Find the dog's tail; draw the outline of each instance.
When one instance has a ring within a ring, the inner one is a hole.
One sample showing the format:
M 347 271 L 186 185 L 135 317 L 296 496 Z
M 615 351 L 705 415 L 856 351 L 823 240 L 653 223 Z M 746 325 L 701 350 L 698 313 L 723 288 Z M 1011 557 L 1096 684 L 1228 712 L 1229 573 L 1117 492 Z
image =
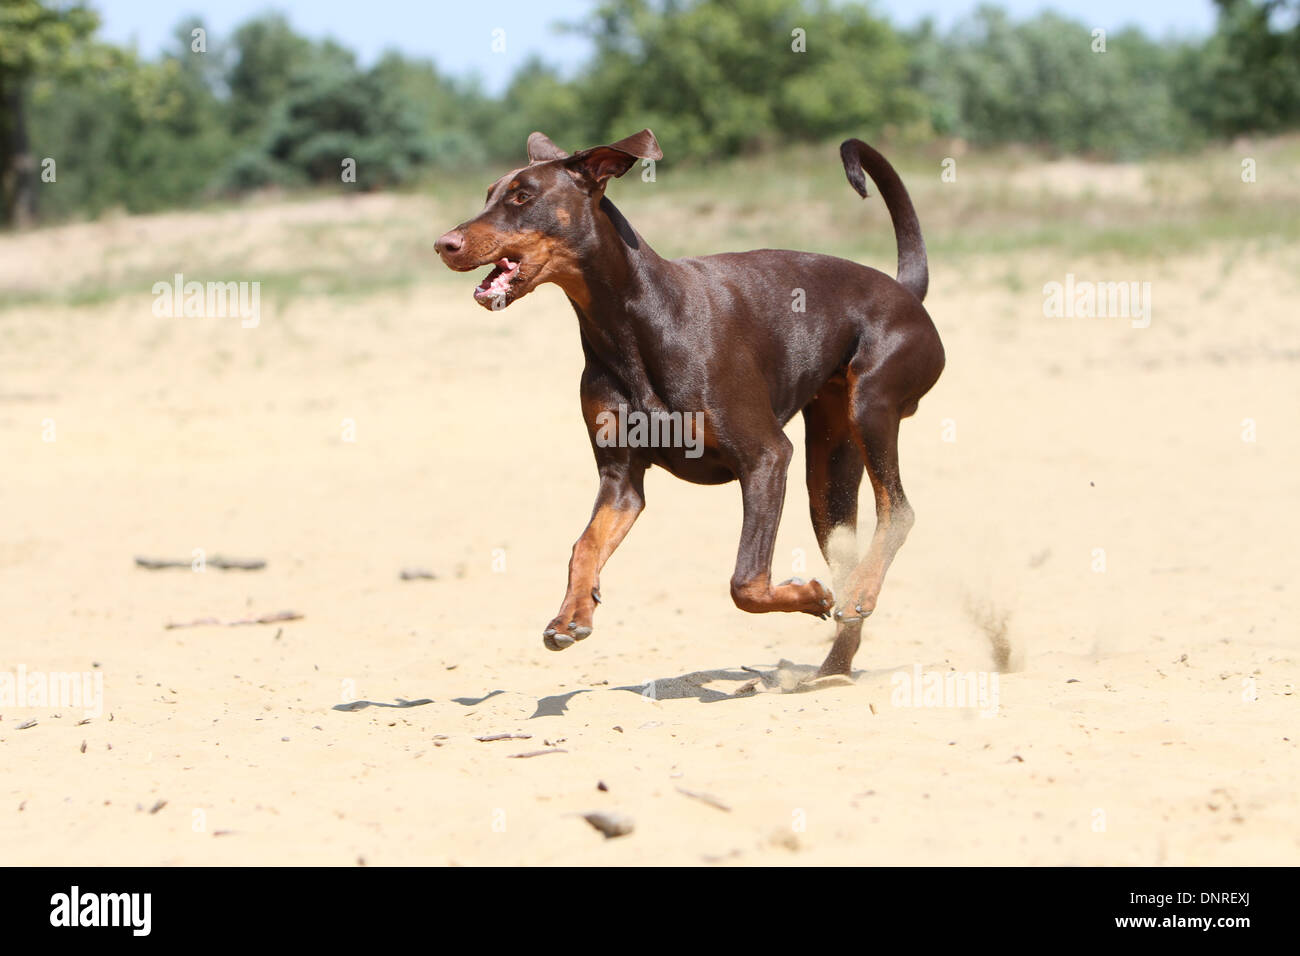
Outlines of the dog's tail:
M 880 191 L 893 221 L 898 249 L 898 266 L 897 281 L 911 292 L 920 300 L 924 299 L 928 286 L 928 266 L 925 246 L 916 212 L 901 179 L 888 161 L 877 151 L 859 139 L 848 139 L 841 146 L 841 155 L 849 183 L 863 198 L 868 195 L 864 172 L 869 175 Z

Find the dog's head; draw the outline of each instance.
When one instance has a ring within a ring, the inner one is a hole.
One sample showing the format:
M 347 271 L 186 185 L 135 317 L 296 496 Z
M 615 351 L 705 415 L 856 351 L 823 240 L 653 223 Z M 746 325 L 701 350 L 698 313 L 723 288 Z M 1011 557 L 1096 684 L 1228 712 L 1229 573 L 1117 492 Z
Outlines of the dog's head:
M 627 172 L 641 158 L 659 160 L 663 156 L 652 132 L 648 129 L 612 144 L 594 147 L 569 155 L 538 131 L 527 138 L 529 165 L 515 170 L 500 178 L 489 188 L 484 209 L 475 217 L 439 237 L 435 249 L 449 268 L 463 272 L 490 265 L 494 268 L 474 291 L 475 300 L 488 309 L 501 309 L 549 280 L 563 286 L 580 280 L 580 264 L 595 234 L 593 222 L 608 181 Z

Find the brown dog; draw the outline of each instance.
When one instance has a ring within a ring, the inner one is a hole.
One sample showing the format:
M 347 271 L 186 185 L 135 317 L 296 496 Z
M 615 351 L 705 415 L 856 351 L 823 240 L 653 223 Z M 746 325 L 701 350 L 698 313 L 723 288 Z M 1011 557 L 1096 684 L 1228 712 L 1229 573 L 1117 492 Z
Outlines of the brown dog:
M 737 606 L 749 612 L 800 611 L 826 618 L 835 600 L 819 581 L 771 583 L 771 565 L 792 447 L 782 428 L 799 411 L 805 417 L 807 473 L 812 523 L 824 555 L 834 528 L 856 529 L 859 489 L 865 466 L 875 494 L 877 523 L 867 553 L 848 576 L 836 610 L 837 636 L 820 674 L 848 674 L 860 641 L 861 621 L 874 610 L 887 569 L 914 521 L 899 476 L 897 440 L 900 419 L 913 414 L 944 368 L 944 350 L 922 302 L 929 281 L 926 253 L 915 211 L 898 174 L 878 152 L 859 140 L 846 140 L 840 152 L 851 186 L 866 197 L 864 169 L 878 186 L 893 220 L 898 247 L 898 279 L 844 259 L 806 252 L 766 250 L 667 260 L 657 256 L 604 195 L 607 184 L 641 160 L 663 157 L 652 132 L 645 130 L 621 141 L 568 155 L 539 132 L 528 137 L 529 165 L 503 176 L 489 190 L 483 212 L 439 238 L 436 251 L 457 272 L 495 265 L 473 295 L 486 308 L 503 308 L 546 281 L 564 290 L 577 316 L 586 363 L 579 392 L 601 482 L 591 520 L 572 550 L 566 596 L 544 633 L 545 646 L 558 651 L 591 634 L 601 569 L 643 509 L 643 475 L 652 464 L 695 483 L 741 482 L 744 518 L 731 592 Z M 609 441 L 611 420 L 624 437 L 627 419 L 636 414 L 703 423 L 693 447 L 651 447 L 642 442 Z

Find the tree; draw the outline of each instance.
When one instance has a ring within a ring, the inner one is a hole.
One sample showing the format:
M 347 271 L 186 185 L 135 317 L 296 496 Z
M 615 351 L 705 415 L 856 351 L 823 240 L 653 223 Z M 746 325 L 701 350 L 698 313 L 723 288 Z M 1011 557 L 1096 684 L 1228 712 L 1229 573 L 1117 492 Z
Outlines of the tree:
M 1256 131 L 1272 132 L 1296 127 L 1300 122 L 1300 0 L 1216 0 L 1219 11 L 1216 32 L 1196 57 L 1186 60 L 1186 76 L 1180 77 L 1182 93 L 1194 118 L 1215 135 L 1229 136 Z
M 70 72 L 86 66 L 95 53 L 91 39 L 99 24 L 97 15 L 80 3 L 65 4 L 47 3 L 40 0 L 0 0 L 0 216 L 3 222 L 21 227 L 33 223 L 36 211 L 36 161 L 31 152 L 28 131 L 27 104 L 33 79 L 39 76 Z
M 231 45 L 232 62 L 226 75 L 226 83 L 229 89 L 229 105 L 232 130 L 238 135 L 260 132 L 269 117 L 272 106 L 287 93 L 294 75 L 309 64 L 313 55 L 313 46 L 310 40 L 295 33 L 286 19 L 281 14 L 268 14 L 246 22 L 235 31 Z
M 222 70 L 215 53 L 192 49 L 192 31 L 203 24 L 187 20 L 178 25 L 167 49 L 156 60 L 141 59 L 134 51 L 105 47 L 96 69 L 34 78 L 30 93 L 29 138 L 38 155 L 58 158 L 59 187 L 42 191 L 41 219 L 96 214 L 114 206 L 138 213 L 193 203 L 212 193 L 214 180 L 233 152 L 224 103 L 216 96 Z
M 604 0 L 586 26 L 572 28 L 593 37 L 597 56 L 574 83 L 597 142 L 620 137 L 646 125 L 652 127 L 673 156 L 715 157 L 732 155 L 764 143 L 879 134 L 884 128 L 908 126 L 921 116 L 921 99 L 907 84 L 907 49 L 890 26 L 861 6 L 837 5 L 821 0 Z
M 431 163 L 443 167 L 479 168 L 493 149 L 487 143 L 501 117 L 529 112 L 528 104 L 520 104 L 514 109 L 502 110 L 499 103 L 482 92 L 474 81 L 458 80 L 440 73 L 430 61 L 410 58 L 391 51 L 382 56 L 371 72 L 373 80 L 384 91 L 387 98 L 405 100 L 413 114 L 413 118 L 428 140 Z M 520 155 L 524 138 L 515 138 L 506 151 L 497 153 L 495 157 Z M 538 124 L 545 122 L 544 117 L 536 120 Z M 523 137 L 535 127 L 528 127 Z M 507 97 L 506 102 L 517 102 Z
M 912 83 L 928 100 L 931 126 L 939 133 L 959 136 L 981 144 L 1014 142 L 1045 146 L 1068 153 L 1090 152 L 1123 157 L 1187 145 L 1192 136 L 1185 115 L 1173 94 L 1170 81 L 1182 49 L 1175 43 L 1156 44 L 1136 29 L 1122 30 L 1109 36 L 1102 53 L 1089 26 L 1048 12 L 1016 23 L 1000 8 L 983 6 L 942 37 L 928 22 L 913 33 Z
M 273 107 L 261 140 L 232 164 L 226 183 L 232 189 L 254 188 L 268 184 L 291 185 L 340 183 L 341 163 L 346 159 L 355 160 L 358 185 L 364 188 L 390 186 L 410 179 L 416 168 L 428 162 L 432 150 L 417 109 L 402 89 L 381 80 L 393 68 L 390 61 L 382 70 L 361 71 L 347 52 L 327 42 L 318 49 L 311 62 L 290 76 L 285 92 Z

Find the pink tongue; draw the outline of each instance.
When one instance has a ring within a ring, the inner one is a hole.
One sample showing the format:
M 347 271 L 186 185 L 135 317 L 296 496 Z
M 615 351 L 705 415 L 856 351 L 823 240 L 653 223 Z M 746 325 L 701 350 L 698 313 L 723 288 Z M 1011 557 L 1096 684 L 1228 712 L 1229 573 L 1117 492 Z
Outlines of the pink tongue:
M 496 262 L 494 271 L 477 287 L 476 292 L 502 294 L 507 290 L 512 272 L 517 266 L 504 257 Z

